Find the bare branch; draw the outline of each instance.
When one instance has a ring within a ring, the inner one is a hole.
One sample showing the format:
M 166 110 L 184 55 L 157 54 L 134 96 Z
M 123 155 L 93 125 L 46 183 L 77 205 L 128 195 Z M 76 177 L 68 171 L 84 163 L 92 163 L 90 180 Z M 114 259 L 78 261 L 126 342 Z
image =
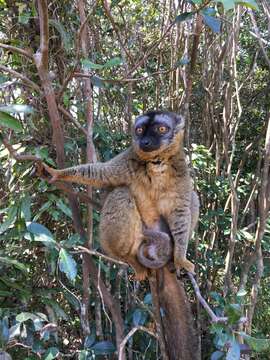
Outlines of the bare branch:
M 156 334 L 152 332 L 152 331 L 147 328 L 143 326 L 137 326 L 130 330 L 129 332 L 123 340 L 120 345 L 120 349 L 119 353 L 118 360 L 123 360 L 124 358 L 124 352 L 126 344 L 130 338 L 134 335 L 134 333 L 138 331 L 141 331 L 145 332 L 154 337 L 157 338 Z
M 14 46 L 9 45 L 1 43 L 0 42 L 0 47 L 10 51 L 15 52 L 28 58 L 32 60 L 33 60 L 33 55 L 30 50 L 25 50 L 18 48 Z
M 104 259 L 122 266 L 126 267 L 130 266 L 128 264 L 119 260 L 117 260 L 101 253 L 97 251 L 93 250 L 89 250 L 88 248 L 81 246 L 76 246 L 78 247 L 74 248 L 76 251 L 76 253 L 87 253 L 87 254 L 96 256 L 101 257 Z
M 188 271 L 188 276 L 193 286 L 195 293 L 196 296 L 199 301 L 210 317 L 212 323 L 227 323 L 228 321 L 228 317 L 219 317 L 215 314 L 206 301 L 202 296 L 198 285 L 193 275 L 189 272 Z M 239 323 L 245 323 L 247 322 L 247 318 L 245 317 L 241 317 L 238 322 Z
M 5 66 L 0 64 L 0 70 L 10 73 L 13 76 L 20 79 L 27 85 L 35 90 L 35 91 L 40 92 L 42 92 L 41 91 L 40 87 L 29 79 L 24 75 L 16 71 Z

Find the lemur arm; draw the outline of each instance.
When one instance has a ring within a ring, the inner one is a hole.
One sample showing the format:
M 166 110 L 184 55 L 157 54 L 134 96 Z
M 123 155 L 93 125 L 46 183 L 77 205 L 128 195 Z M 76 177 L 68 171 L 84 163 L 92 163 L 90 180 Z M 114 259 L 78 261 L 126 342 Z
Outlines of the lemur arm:
M 43 164 L 45 169 L 52 177 L 50 182 L 58 181 L 72 182 L 82 184 L 90 185 L 98 187 L 115 186 L 127 185 L 131 180 L 133 173 L 134 173 L 132 164 L 133 165 L 129 155 L 130 151 L 128 150 L 120 154 L 111 160 L 107 162 L 103 163 L 99 162 L 95 163 L 89 163 L 59 170 L 52 168 L 45 164 Z

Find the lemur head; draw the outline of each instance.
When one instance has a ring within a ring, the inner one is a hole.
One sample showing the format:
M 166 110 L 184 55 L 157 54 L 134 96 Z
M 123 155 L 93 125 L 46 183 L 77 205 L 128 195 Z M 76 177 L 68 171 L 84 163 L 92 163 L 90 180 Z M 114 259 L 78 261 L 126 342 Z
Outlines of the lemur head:
M 156 157 L 162 154 L 170 156 L 176 154 L 179 150 L 179 146 L 183 138 L 184 125 L 184 121 L 183 117 L 174 113 L 166 111 L 150 111 L 138 117 L 135 121 L 133 129 L 133 147 L 139 157 L 143 159 L 148 159 Z

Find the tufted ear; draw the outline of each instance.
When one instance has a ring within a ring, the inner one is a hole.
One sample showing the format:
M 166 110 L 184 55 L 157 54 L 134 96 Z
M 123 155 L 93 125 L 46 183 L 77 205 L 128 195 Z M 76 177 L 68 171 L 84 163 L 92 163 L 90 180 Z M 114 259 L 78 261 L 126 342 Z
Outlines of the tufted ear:
M 184 129 L 185 125 L 185 120 L 183 116 L 184 115 L 181 115 L 175 114 L 176 123 L 176 127 L 179 129 Z

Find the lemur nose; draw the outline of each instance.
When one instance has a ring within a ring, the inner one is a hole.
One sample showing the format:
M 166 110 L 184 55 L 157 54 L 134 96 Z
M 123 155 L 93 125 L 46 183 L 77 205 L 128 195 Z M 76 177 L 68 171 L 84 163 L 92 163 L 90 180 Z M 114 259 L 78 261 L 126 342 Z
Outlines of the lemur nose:
M 151 143 L 150 139 L 142 139 L 142 144 L 145 146 L 149 146 Z

